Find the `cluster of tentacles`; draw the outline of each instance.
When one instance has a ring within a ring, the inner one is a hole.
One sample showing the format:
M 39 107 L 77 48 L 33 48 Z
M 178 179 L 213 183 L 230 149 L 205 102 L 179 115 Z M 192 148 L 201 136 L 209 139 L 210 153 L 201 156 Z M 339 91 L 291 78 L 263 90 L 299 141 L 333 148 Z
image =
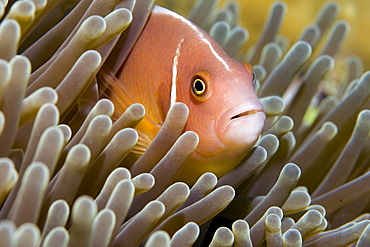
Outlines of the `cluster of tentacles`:
M 125 167 L 124 159 L 137 142 L 138 136 L 134 128 L 144 116 L 146 110 L 139 104 L 133 104 L 114 124 L 111 119 L 115 107 L 108 99 L 100 99 L 95 77 L 100 68 L 122 58 L 126 54 L 117 52 L 139 34 L 154 1 L 138 0 L 100 0 L 60 1 L 32 0 L 12 1 L 0 0 L 0 241 L 0 246 L 171 246 L 370 246 L 369 190 L 370 176 L 368 170 L 370 151 L 369 133 L 370 123 L 369 99 L 370 72 L 363 73 L 361 60 L 356 57 L 345 58 L 345 75 L 339 78 L 337 91 L 328 97 L 320 97 L 319 85 L 335 78 L 327 75 L 334 65 L 334 58 L 350 26 L 343 20 L 336 21 L 339 6 L 331 2 L 323 6 L 315 21 L 303 31 L 300 39 L 292 45 L 278 34 L 287 6 L 280 2 L 273 4 L 258 42 L 246 53 L 240 49 L 248 38 L 248 31 L 238 25 L 238 5 L 231 2 L 219 8 L 214 0 L 198 1 L 189 18 L 212 35 L 232 57 L 253 63 L 259 80 L 256 90 L 265 108 L 267 120 L 262 136 L 243 161 L 231 172 L 220 178 L 210 173 L 203 174 L 192 187 L 182 182 L 173 183 L 173 178 L 196 148 L 196 133 L 182 133 L 189 112 L 185 104 L 177 103 L 170 109 L 164 125 L 150 147 L 132 167 Z M 134 16 L 139 24 L 130 26 Z

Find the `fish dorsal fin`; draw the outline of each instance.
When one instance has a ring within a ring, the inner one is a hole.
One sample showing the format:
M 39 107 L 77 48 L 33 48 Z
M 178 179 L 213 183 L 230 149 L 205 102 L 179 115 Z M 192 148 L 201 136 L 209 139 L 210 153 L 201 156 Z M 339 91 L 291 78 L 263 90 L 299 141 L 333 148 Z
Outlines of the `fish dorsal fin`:
M 123 82 L 116 78 L 114 74 L 107 69 L 103 67 L 99 72 L 97 76 L 99 88 L 100 96 L 102 98 L 107 98 L 114 104 L 115 110 L 112 118 L 114 122 L 124 113 L 127 108 L 133 104 L 138 102 L 126 89 Z M 151 143 L 158 132 L 161 126 L 160 124 L 156 124 L 154 120 L 150 118 L 147 113 L 135 129 L 138 133 L 139 138 L 137 144 L 133 149 L 132 152 L 140 156 L 144 153 Z

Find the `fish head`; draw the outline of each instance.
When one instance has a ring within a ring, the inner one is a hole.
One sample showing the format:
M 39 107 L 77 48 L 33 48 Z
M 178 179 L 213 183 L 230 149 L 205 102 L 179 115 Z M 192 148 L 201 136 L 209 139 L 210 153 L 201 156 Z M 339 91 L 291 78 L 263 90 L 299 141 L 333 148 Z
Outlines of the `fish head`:
M 219 177 L 232 170 L 248 152 L 259 137 L 265 122 L 265 115 L 263 107 L 256 94 L 254 88 L 256 77 L 250 64 L 239 62 L 231 58 L 220 48 L 216 50 L 216 44 L 211 48 L 206 44 L 203 51 L 190 55 L 188 59 L 193 59 L 193 63 L 181 69 L 181 57 L 179 57 L 178 79 L 180 84 L 178 101 L 185 103 L 189 108 L 189 116 L 185 130 L 195 131 L 199 136 L 199 144 L 196 150 L 181 173 L 181 177 L 185 177 L 188 183 L 190 175 L 198 171 L 198 175 L 208 172 L 213 172 Z M 203 47 L 198 44 L 197 50 Z

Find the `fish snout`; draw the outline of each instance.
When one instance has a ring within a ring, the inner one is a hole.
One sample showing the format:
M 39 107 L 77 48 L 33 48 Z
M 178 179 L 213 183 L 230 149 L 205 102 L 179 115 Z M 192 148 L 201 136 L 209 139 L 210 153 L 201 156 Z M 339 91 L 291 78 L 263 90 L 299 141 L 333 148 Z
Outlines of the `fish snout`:
M 266 118 L 262 104 L 258 100 L 240 104 L 232 107 L 224 111 L 216 122 L 216 130 L 218 136 L 226 146 L 231 146 L 234 148 L 240 148 L 242 149 L 248 146 L 252 146 L 258 138 L 263 128 Z

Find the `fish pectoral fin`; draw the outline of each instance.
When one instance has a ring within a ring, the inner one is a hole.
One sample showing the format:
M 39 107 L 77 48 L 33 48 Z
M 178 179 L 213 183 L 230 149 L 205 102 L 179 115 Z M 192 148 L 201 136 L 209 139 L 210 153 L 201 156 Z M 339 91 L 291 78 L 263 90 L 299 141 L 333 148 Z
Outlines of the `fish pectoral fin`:
M 128 107 L 135 103 L 139 103 L 135 99 L 125 87 L 124 83 L 117 78 L 113 73 L 106 68 L 102 68 L 98 73 L 97 77 L 99 88 L 100 97 L 109 99 L 114 105 L 115 109 L 112 119 L 114 121 L 118 119 L 125 111 Z M 146 113 L 144 117 L 135 128 L 139 136 L 138 142 L 131 152 L 140 156 L 146 151 L 154 139 L 160 128 L 163 124 L 160 114 L 154 114 L 149 110 L 154 108 L 156 105 L 146 105 Z
M 142 155 L 148 148 L 151 144 L 159 131 L 163 123 L 158 123 L 156 122 L 147 115 L 145 115 L 143 119 L 140 122 L 135 128 L 138 134 L 138 141 L 133 150 L 134 153 Z
M 142 131 L 138 131 L 139 138 L 138 139 L 137 143 L 133 149 L 132 152 L 141 156 L 148 148 L 152 142 L 153 140 L 153 138 L 149 136 L 148 135 L 143 133 Z
M 144 135 L 142 131 L 137 130 L 137 132 L 139 136 L 138 140 L 136 144 L 128 155 L 125 157 L 124 162 L 124 166 L 127 167 L 131 167 L 146 151 L 150 145 L 152 141 L 152 138 L 145 134 Z
M 127 108 L 136 102 L 135 100 L 125 88 L 124 83 L 117 78 L 109 69 L 103 67 L 97 75 L 97 78 L 99 89 L 100 98 L 107 98 L 113 103 L 115 107 L 115 111 L 113 117 L 114 120 L 118 119 L 118 117 L 122 115 Z

